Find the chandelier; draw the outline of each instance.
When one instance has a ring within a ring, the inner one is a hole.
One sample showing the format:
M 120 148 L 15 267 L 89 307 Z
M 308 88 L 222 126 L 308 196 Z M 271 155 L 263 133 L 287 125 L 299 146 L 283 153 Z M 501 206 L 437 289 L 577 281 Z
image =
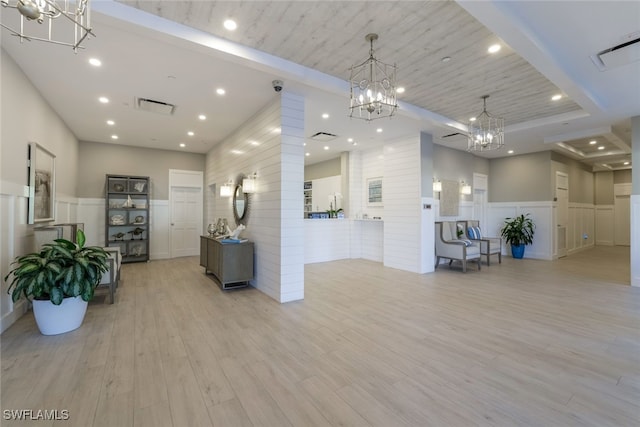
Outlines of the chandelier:
M 468 151 L 488 151 L 502 148 L 504 145 L 504 119 L 492 116 L 486 111 L 486 101 L 489 95 L 482 96 L 484 104 L 483 111 L 475 119 L 472 119 L 468 126 Z
M 361 64 L 352 66 L 350 70 L 350 116 L 368 121 L 380 118 L 393 116 L 398 107 L 396 100 L 396 65 L 390 65 L 377 60 L 374 56 L 373 42 L 378 39 L 378 35 L 373 33 L 366 35 L 365 40 L 370 43 L 369 58 Z
M 89 35 L 94 36 L 90 24 L 89 0 L 78 0 L 74 2 L 67 0 L 0 0 L 0 4 L 4 7 L 17 9 L 19 13 L 19 22 L 14 23 L 14 27 L 0 23 L 2 27 L 8 30 L 15 36 L 19 37 L 21 42 L 25 40 L 35 40 L 53 43 L 72 47 L 76 53 L 80 45 Z M 33 25 L 28 21 L 35 21 L 39 24 L 43 24 L 47 20 L 46 25 L 41 26 Z M 26 29 L 31 30 L 29 34 Z

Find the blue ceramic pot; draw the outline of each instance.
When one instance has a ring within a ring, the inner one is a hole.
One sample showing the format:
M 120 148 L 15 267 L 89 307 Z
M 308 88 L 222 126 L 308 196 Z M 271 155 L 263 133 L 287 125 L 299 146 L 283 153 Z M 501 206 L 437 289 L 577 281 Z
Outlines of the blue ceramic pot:
M 511 247 L 512 257 L 518 259 L 522 259 L 524 254 L 525 249 L 525 245 L 521 244 L 522 245 L 511 245 Z

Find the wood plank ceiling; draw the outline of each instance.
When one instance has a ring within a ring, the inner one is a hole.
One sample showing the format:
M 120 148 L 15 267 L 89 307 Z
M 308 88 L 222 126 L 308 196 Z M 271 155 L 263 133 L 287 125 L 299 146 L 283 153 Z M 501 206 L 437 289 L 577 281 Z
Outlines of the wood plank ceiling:
M 482 111 L 481 95 L 490 94 L 486 109 L 492 114 L 504 117 L 507 126 L 580 110 L 580 106 L 566 97 L 555 103 L 550 97 L 560 91 L 552 83 L 453 1 L 312 1 L 149 1 L 122 1 L 120 2 L 156 15 L 277 56 L 346 80 L 350 66 L 367 58 L 369 47 L 363 37 L 372 31 L 380 35 L 374 46 L 377 58 L 385 62 L 398 64 L 398 82 L 407 89 L 399 99 L 463 123 Z M 239 29 L 232 33 L 225 31 L 221 24 L 226 17 L 238 21 Z M 487 53 L 488 46 L 497 42 L 503 46 L 499 53 L 492 55 Z M 445 57 L 452 58 L 443 63 Z

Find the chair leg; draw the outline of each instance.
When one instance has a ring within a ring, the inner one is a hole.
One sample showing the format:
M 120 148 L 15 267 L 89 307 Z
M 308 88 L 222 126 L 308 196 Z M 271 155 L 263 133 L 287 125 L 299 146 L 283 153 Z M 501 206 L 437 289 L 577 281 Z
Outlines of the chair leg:
M 501 252 L 498 252 L 499 263 L 501 263 Z
M 480 272 L 481 268 L 481 258 L 480 256 L 477 260 L 478 264 L 478 269 Z
M 112 283 L 109 284 L 110 296 L 110 304 L 112 304 L 114 303 L 114 299 L 115 289 L 116 284 L 112 282 Z
M 491 254 L 489 253 L 486 255 L 487 259 L 487 266 L 490 266 L 490 258 Z
M 462 262 L 463 269 L 463 273 L 466 273 L 467 267 L 467 263 L 466 259 L 463 259 Z

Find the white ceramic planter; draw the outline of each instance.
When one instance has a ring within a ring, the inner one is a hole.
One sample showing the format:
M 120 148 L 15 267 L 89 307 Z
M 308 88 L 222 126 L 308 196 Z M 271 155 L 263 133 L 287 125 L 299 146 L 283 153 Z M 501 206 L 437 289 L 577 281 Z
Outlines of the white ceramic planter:
M 79 296 L 73 297 L 65 298 L 60 305 L 56 306 L 48 300 L 44 301 L 38 300 L 33 300 L 33 310 L 35 319 L 40 331 L 44 335 L 57 335 L 77 329 L 82 323 L 87 309 L 88 303 Z

